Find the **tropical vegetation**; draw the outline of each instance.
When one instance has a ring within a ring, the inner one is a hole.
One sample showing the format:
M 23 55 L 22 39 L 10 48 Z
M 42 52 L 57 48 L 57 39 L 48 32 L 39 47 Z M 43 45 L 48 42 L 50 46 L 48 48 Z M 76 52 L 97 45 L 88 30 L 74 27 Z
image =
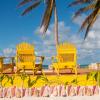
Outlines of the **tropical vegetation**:
M 73 18 L 75 18 L 83 14 L 84 12 L 87 16 L 83 22 L 81 26 L 79 31 L 81 31 L 85 29 L 86 31 L 85 30 L 85 35 L 84 40 L 86 38 L 89 32 L 89 31 L 93 26 L 93 25 L 97 19 L 100 15 L 100 0 L 74 0 L 70 5 L 69 3 L 69 7 L 77 6 L 78 5 L 80 7 L 75 13 Z M 89 14 L 86 13 L 87 11 L 88 13 Z

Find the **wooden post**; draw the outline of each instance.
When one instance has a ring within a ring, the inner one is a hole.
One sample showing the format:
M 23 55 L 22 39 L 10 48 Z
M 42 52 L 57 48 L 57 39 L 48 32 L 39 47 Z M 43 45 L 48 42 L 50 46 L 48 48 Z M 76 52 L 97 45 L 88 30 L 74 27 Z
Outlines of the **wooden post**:
M 3 57 L 0 57 L 0 71 L 2 74 L 3 68 Z

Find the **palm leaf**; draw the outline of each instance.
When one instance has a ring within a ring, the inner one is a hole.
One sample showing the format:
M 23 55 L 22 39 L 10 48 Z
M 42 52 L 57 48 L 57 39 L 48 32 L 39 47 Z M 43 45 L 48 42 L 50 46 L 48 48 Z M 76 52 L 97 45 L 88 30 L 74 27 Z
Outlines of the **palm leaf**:
M 96 82 L 98 78 L 98 72 L 96 71 L 93 72 L 91 72 L 87 74 L 87 80 L 91 77 L 95 79 Z
M 54 0 L 49 0 L 51 1 L 48 1 L 46 9 L 44 15 L 41 26 L 41 28 L 44 27 L 43 29 L 43 33 L 46 32 L 47 29 L 50 21 L 53 9 L 54 4 Z
M 32 1 L 33 0 L 23 0 L 23 1 L 19 3 L 18 7 L 22 6 Z
M 69 84 L 69 82 L 65 82 L 64 86 L 65 84 L 65 86 Z
M 94 76 L 95 81 L 97 82 L 98 78 L 98 72 L 96 72 Z
M 86 39 L 87 36 L 89 31 L 96 19 L 97 18 L 93 19 L 89 25 L 87 26 L 84 39 Z
M 46 82 L 50 81 L 46 78 L 48 77 L 42 76 L 41 75 L 40 79 Z
M 97 1 L 96 4 L 95 8 L 99 8 L 100 10 L 100 0 L 95 0 Z
M 82 4 L 82 7 L 84 4 L 85 7 L 79 9 L 75 14 L 73 18 L 75 18 L 82 14 L 83 13 L 90 10 L 93 10 L 86 18 L 83 22 L 79 30 L 79 32 L 84 30 L 82 29 L 85 29 L 85 34 L 84 39 L 87 37 L 88 33 L 92 27 L 97 18 L 100 13 L 100 0 L 77 0 L 73 2 L 68 6 L 74 6 L 75 5 Z
M 86 81 L 87 80 L 89 79 L 91 75 L 90 74 L 92 73 L 88 73 L 86 77 Z
M 74 18 L 78 17 L 78 16 L 87 11 L 91 9 L 94 9 L 95 8 L 95 4 L 91 4 L 85 7 L 81 8 L 75 13 Z
M 90 19 L 89 18 L 90 22 L 88 22 L 88 26 L 87 26 L 84 39 L 87 37 L 89 31 L 93 25 L 97 18 L 98 13 L 98 9 L 97 9 L 90 15 L 92 15 Z
M 7 77 L 7 80 L 4 84 L 4 88 L 5 86 L 9 81 L 9 76 L 8 75 L 4 75 L 4 78 Z
M 90 3 L 94 1 L 95 0 L 75 0 L 75 1 L 68 5 L 68 7 L 75 6 L 81 4 Z
M 10 81 L 10 82 L 13 86 L 15 76 L 10 76 L 12 77 L 8 77 Z
M 97 13 L 98 10 L 96 9 L 86 18 L 81 26 L 80 30 L 83 30 L 81 29 L 85 28 L 86 25 L 90 24 L 93 19 Z
M 76 84 L 78 83 L 78 80 L 77 79 L 73 79 L 71 82 L 71 83 Z
M 27 74 L 26 73 L 22 73 L 20 76 L 23 81 L 27 78 Z
M 38 6 L 41 2 L 41 0 L 38 0 L 36 1 L 30 6 L 26 9 L 24 11 L 22 14 L 22 16 L 26 14 Z
M 0 82 L 2 82 L 5 77 L 5 74 L 2 74 L 0 77 Z
M 36 79 L 32 81 L 29 75 L 28 83 L 28 87 L 32 87 L 36 82 Z

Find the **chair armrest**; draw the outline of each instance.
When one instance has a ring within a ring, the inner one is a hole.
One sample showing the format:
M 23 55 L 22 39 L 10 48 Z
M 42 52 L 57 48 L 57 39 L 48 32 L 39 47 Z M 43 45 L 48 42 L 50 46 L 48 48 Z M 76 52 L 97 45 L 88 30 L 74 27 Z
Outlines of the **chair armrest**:
M 41 65 L 43 62 L 45 57 L 43 56 L 36 56 L 36 57 L 40 58 Z
M 52 56 L 51 58 L 52 64 L 54 60 L 57 60 L 58 62 L 58 58 L 56 56 Z

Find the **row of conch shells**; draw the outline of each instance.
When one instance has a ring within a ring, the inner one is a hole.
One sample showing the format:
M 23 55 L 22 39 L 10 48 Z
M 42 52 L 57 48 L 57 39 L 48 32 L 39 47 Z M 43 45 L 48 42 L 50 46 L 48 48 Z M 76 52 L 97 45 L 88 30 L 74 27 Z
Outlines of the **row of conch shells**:
M 10 98 L 14 97 L 19 98 L 31 96 L 36 97 L 53 97 L 60 96 L 64 97 L 69 96 L 86 96 L 99 95 L 100 90 L 99 90 L 100 88 L 97 86 L 74 86 L 70 85 L 68 86 L 60 85 L 56 86 L 52 86 L 44 85 L 46 86 L 42 86 L 41 88 L 34 88 L 36 87 L 28 88 L 19 88 L 14 86 L 12 87 L 8 87 L 10 88 L 4 87 L 5 88 L 1 87 L 0 90 L 0 98 Z

